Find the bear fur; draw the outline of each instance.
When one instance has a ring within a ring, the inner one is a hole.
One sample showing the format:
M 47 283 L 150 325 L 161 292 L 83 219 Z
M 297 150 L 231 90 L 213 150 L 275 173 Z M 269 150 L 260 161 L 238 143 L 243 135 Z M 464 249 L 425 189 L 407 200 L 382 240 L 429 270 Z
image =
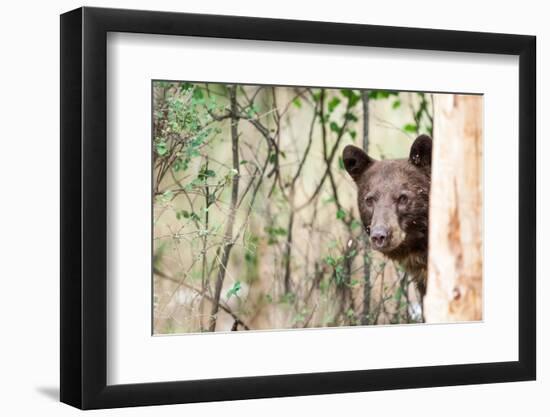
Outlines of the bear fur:
M 409 158 L 377 161 L 368 156 L 362 149 L 351 145 L 345 147 L 342 158 L 345 168 L 357 185 L 357 197 L 359 213 L 365 229 L 370 238 L 372 248 L 384 254 L 387 258 L 397 261 L 414 280 L 423 298 L 426 289 L 428 246 L 429 208 L 432 142 L 428 135 L 421 135 L 416 139 L 411 147 Z

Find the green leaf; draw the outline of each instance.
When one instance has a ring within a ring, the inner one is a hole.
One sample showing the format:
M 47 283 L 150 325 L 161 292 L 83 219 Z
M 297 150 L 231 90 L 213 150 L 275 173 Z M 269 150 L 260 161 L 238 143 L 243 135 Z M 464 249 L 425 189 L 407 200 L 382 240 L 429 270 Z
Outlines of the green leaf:
M 337 123 L 333 121 L 333 122 L 330 123 L 330 130 L 336 133 L 340 133 L 341 128 L 340 127 Z
M 178 220 L 185 219 L 190 219 L 194 221 L 200 221 L 200 216 L 198 215 L 194 212 L 190 212 L 186 210 L 181 210 L 176 212 L 176 217 Z
M 161 156 L 165 155 L 168 151 L 167 145 L 165 141 L 164 140 L 160 140 L 155 143 L 155 147 L 156 153 L 160 156 Z
M 348 132 L 350 135 L 353 141 L 354 139 L 355 141 L 357 134 L 358 133 L 354 130 L 348 130 Z
M 359 101 L 361 97 L 361 96 L 350 89 L 341 89 L 340 91 L 342 95 L 348 99 L 348 105 L 350 108 L 355 106 Z
M 390 97 L 391 96 L 397 96 L 397 92 L 393 91 L 377 90 L 372 90 L 374 91 L 369 91 L 368 96 L 371 99 L 377 100 L 380 99 L 386 99 Z
M 236 281 L 233 285 L 232 288 L 229 289 L 227 293 L 227 299 L 230 299 L 232 295 L 233 296 L 237 296 L 241 288 L 241 284 L 240 281 Z
M 199 182 L 204 181 L 206 181 L 206 179 L 211 178 L 216 176 L 216 172 L 210 169 L 205 169 L 205 167 L 202 167 L 197 176 L 197 180 L 198 178 Z
M 341 220 L 345 219 L 346 215 L 346 212 L 342 209 L 338 209 L 336 213 L 336 218 Z
M 285 228 L 279 227 L 273 227 L 269 226 L 264 228 L 268 236 L 268 244 L 271 245 L 278 243 L 278 238 L 282 236 L 286 236 L 287 232 Z
M 226 185 L 230 184 L 232 180 L 235 176 L 239 174 L 239 172 L 235 169 L 233 168 L 229 170 L 224 177 L 224 178 Z
M 204 95 L 202 89 L 196 87 L 193 92 L 193 97 L 194 99 L 199 101 L 204 99 Z
M 253 264 L 256 262 L 257 258 L 254 253 L 246 252 L 245 255 L 245 261 L 248 263 Z
M 174 195 L 173 191 L 169 190 L 166 191 L 160 195 L 156 196 L 155 199 L 158 203 L 163 204 L 167 204 L 171 201 L 174 196 Z
M 281 227 L 266 227 L 265 230 L 269 235 L 276 236 L 285 236 L 287 233 L 286 229 L 285 229 Z
M 335 268 L 335 276 L 337 284 L 339 285 L 343 282 L 345 277 L 344 274 L 344 270 L 342 265 L 337 265 Z
M 331 114 L 335 109 L 341 102 L 341 100 L 337 97 L 333 97 L 329 103 L 328 104 L 328 110 Z
M 348 89 L 341 89 L 340 91 L 341 93 L 344 97 L 349 99 L 353 94 L 352 90 Z
M 179 210 L 181 211 L 176 211 L 176 219 L 181 220 L 182 218 L 187 219 L 189 218 L 189 212 L 186 210 Z
M 403 293 L 403 291 L 401 287 L 398 287 L 394 295 L 394 299 L 397 301 L 399 301 Z
M 294 98 L 292 102 L 295 107 L 299 108 L 303 107 L 302 106 L 301 100 L 297 97 L 295 98 Z
M 345 119 L 349 121 L 357 122 L 358 120 L 358 119 L 353 113 L 349 113 L 349 112 L 345 114 Z
M 332 266 L 336 266 L 336 260 L 331 256 L 327 256 L 325 257 L 325 261 L 328 265 Z
M 417 131 L 417 125 L 415 124 L 406 124 L 403 128 L 404 131 L 407 132 L 412 133 L 416 133 Z
M 359 281 L 355 279 L 354 279 L 350 281 L 348 285 L 347 283 L 348 286 L 353 288 L 354 287 L 358 285 L 359 283 Z
M 252 105 L 246 110 L 247 112 L 248 117 L 251 118 L 260 112 L 260 110 L 256 105 Z
M 401 102 L 400 100 L 397 100 L 393 102 L 392 107 L 393 109 L 397 109 L 399 106 L 400 108 Z

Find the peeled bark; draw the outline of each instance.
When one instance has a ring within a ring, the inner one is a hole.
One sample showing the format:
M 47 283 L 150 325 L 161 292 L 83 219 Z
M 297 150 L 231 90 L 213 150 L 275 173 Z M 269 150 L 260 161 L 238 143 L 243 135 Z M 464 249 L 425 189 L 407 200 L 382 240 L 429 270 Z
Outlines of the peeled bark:
M 432 175 L 430 205 L 429 258 L 427 292 L 424 302 L 424 314 L 427 323 L 482 320 L 482 157 L 482 115 L 483 105 L 481 96 L 463 95 L 436 95 L 434 99 L 434 137 L 432 161 Z

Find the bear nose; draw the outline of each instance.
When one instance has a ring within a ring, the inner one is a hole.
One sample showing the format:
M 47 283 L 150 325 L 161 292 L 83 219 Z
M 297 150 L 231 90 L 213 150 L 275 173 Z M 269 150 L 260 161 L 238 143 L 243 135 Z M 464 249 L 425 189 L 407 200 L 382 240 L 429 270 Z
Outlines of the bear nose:
M 372 228 L 370 237 L 374 247 L 378 249 L 382 249 L 388 244 L 390 236 L 390 232 L 386 227 L 382 226 L 376 226 Z

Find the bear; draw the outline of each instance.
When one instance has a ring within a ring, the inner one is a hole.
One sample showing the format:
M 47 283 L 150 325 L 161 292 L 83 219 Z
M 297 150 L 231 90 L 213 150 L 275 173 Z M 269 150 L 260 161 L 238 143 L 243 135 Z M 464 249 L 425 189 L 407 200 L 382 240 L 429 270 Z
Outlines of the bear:
M 432 139 L 426 135 L 419 135 L 412 144 L 408 159 L 396 159 L 377 161 L 370 157 L 361 149 L 350 144 L 344 148 L 342 156 L 344 167 L 354 181 L 357 187 L 357 201 L 360 217 L 373 249 L 380 252 L 391 260 L 397 261 L 411 277 L 415 283 L 422 299 L 426 293 L 428 250 L 429 204 L 431 169 Z

